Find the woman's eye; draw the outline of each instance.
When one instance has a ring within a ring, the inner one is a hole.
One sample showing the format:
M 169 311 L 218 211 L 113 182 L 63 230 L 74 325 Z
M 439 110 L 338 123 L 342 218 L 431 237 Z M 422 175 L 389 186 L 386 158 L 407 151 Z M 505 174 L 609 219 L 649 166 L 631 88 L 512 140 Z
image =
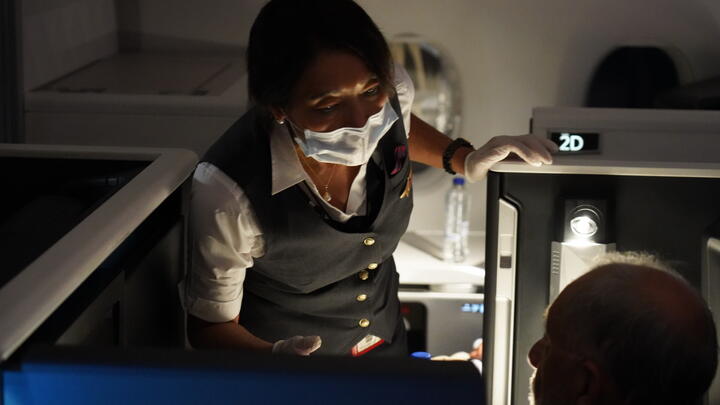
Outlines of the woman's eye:
M 380 86 L 376 86 L 370 89 L 365 92 L 365 95 L 369 96 L 373 96 L 378 94 L 380 90 Z
M 331 105 L 317 108 L 316 110 L 321 112 L 324 113 L 329 113 L 335 110 L 337 104 L 333 105 Z

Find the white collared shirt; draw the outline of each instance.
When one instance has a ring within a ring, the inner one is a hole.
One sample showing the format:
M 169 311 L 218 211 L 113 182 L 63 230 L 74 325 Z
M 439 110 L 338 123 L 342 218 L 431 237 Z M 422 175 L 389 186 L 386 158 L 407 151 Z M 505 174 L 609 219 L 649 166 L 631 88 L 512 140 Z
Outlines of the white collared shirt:
M 262 232 L 250 203 L 243 190 L 229 177 L 218 168 L 210 163 L 201 162 L 196 169 L 192 181 L 192 193 L 190 211 L 190 227 L 192 234 L 192 260 L 186 280 L 180 284 L 181 299 L 188 313 L 210 322 L 225 322 L 233 319 L 239 314 L 243 295 L 243 284 L 247 269 L 253 266 L 254 258 L 262 257 L 265 252 L 265 243 Z M 321 198 L 317 189 L 301 165 L 286 127 L 275 123 L 270 134 L 270 146 L 273 195 L 304 181 L 333 220 L 344 223 L 354 216 L 366 214 L 366 164 L 361 166 L 351 186 L 345 212 L 341 211 Z M 410 131 L 410 116 L 414 93 L 414 86 L 405 69 L 396 64 L 394 81 L 406 130 Z

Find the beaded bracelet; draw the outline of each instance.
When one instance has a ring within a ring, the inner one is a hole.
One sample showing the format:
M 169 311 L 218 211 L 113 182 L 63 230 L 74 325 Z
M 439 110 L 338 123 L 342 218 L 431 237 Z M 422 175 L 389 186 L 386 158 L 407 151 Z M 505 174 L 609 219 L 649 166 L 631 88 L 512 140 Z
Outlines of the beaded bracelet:
M 473 145 L 465 139 L 460 137 L 453 140 L 446 148 L 443 153 L 442 157 L 443 167 L 445 171 L 453 175 L 457 174 L 452 168 L 451 164 L 451 160 L 458 148 L 463 147 L 469 147 L 474 149 Z

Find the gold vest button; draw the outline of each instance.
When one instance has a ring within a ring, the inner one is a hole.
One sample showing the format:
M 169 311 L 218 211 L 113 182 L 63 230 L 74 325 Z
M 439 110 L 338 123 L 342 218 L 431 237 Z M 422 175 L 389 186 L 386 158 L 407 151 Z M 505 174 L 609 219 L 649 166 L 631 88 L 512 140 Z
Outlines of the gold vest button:
M 359 322 L 359 326 L 363 328 L 365 328 L 369 326 L 370 325 L 370 321 L 367 319 L 361 319 Z
M 358 275 L 361 280 L 367 280 L 369 277 L 369 272 L 365 270 L 361 270 Z
M 370 237 L 368 237 L 364 239 L 363 242 L 365 246 L 371 246 L 375 244 L 375 242 L 374 238 Z
M 362 302 L 366 300 L 367 299 L 367 295 L 365 294 L 360 294 L 356 297 L 357 301 Z
M 371 263 L 366 267 L 370 270 L 374 270 L 377 269 L 378 265 L 378 263 Z

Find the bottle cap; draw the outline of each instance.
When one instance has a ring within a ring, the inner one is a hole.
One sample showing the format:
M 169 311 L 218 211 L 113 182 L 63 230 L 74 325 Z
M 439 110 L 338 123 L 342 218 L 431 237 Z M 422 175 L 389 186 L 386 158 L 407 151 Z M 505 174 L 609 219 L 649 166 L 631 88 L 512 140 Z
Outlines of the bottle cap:
M 412 352 L 410 356 L 415 358 L 424 359 L 431 359 L 431 357 L 432 357 L 430 353 L 422 351 L 418 351 L 416 352 Z
M 465 183 L 465 179 L 462 177 L 457 177 L 453 178 L 453 184 L 456 185 L 464 185 Z

